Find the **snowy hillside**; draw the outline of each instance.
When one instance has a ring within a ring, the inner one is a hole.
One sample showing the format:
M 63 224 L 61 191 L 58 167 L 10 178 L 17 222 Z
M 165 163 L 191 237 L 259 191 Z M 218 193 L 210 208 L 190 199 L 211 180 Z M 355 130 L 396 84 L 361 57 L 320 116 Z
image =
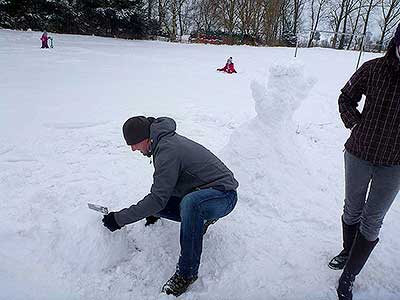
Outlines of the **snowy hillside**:
M 160 294 L 161 285 L 173 274 L 179 251 L 179 224 L 166 220 L 145 228 L 143 220 L 112 234 L 102 226 L 100 214 L 87 209 L 88 201 L 105 205 L 116 211 L 138 201 L 147 194 L 151 184 L 153 167 L 142 155 L 132 153 L 123 140 L 121 126 L 126 119 L 134 115 L 169 116 L 177 120 L 178 132 L 201 143 L 220 156 L 232 170 L 240 183 L 238 203 L 233 213 L 213 225 L 205 237 L 199 280 L 179 299 L 192 300 L 336 300 L 335 286 L 340 273 L 328 269 L 327 263 L 341 248 L 340 216 L 343 203 L 343 145 L 349 133 L 341 123 L 337 110 L 337 99 L 340 89 L 355 70 L 358 53 L 325 49 L 299 49 L 298 58 L 293 59 L 294 49 L 164 43 L 152 41 L 132 41 L 93 37 L 54 34 L 55 49 L 40 50 L 40 33 L 0 30 L 0 296 L 0 300 L 176 299 Z M 400 227 L 400 206 L 398 197 L 386 218 L 381 233 L 381 240 L 355 284 L 354 300 L 400 300 L 400 241 L 397 237 Z M 228 75 L 216 72 L 216 67 L 222 67 L 229 56 L 233 57 L 238 74 Z M 364 54 L 363 62 L 378 55 Z

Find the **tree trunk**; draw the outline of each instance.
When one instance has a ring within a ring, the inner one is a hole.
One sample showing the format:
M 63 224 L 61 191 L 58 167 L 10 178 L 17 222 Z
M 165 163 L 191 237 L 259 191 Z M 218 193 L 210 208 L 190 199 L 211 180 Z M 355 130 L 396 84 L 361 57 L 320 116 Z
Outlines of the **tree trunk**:
M 370 0 L 366 16 L 363 32 L 363 36 L 364 35 L 362 39 L 363 39 L 362 41 L 365 39 L 368 26 L 369 17 L 373 7 L 374 7 L 374 0 Z M 363 42 L 362 42 L 361 42 L 359 50 L 361 50 L 362 46 L 363 46 Z
M 344 44 L 346 36 L 347 24 L 348 16 L 349 16 L 348 12 L 348 8 L 346 8 L 346 12 L 344 18 L 342 32 L 342 34 L 340 38 L 339 45 L 338 49 L 342 49 L 344 48 Z
M 348 42 L 347 50 L 349 50 L 351 46 L 354 36 L 355 32 L 356 32 L 359 19 L 361 15 L 361 12 L 362 4 L 360 0 L 360 4 L 358 10 L 356 19 L 355 23 L 353 27 L 352 34 L 350 37 L 349 44 Z
M 335 27 L 335 33 L 332 42 L 332 47 L 335 48 L 336 48 L 337 38 L 338 37 L 337 32 L 339 32 L 340 27 L 343 17 L 343 12 L 344 14 L 346 0 L 342 0 L 340 8 L 340 13 L 338 18 L 337 19 L 337 23 Z
M 318 27 L 319 21 L 320 19 L 323 2 L 322 1 L 318 3 L 320 4 L 319 5 L 318 10 L 316 17 L 314 19 L 314 10 L 312 7 L 312 24 L 311 31 L 312 31 L 310 35 L 307 47 L 311 47 L 313 39 L 314 39 L 315 33 Z M 314 23 L 314 27 L 313 25 Z M 314 3 L 314 0 L 313 1 Z

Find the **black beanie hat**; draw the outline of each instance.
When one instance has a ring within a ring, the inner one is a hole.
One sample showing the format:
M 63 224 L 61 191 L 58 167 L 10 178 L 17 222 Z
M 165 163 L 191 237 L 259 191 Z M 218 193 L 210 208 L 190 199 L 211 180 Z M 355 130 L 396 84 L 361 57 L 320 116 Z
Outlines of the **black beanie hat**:
M 150 125 L 155 119 L 151 117 L 147 118 L 143 116 L 137 116 L 129 118 L 124 124 L 123 127 L 123 134 L 127 144 L 132 145 L 139 143 L 146 139 L 150 137 Z
M 394 39 L 396 46 L 400 46 L 400 22 L 399 25 L 397 27 L 395 34 Z

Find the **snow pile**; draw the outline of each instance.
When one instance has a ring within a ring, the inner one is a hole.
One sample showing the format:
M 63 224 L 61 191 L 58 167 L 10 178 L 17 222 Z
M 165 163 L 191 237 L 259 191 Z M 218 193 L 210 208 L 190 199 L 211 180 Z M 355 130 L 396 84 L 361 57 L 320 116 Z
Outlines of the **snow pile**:
M 246 255 L 237 267 L 243 271 L 243 278 L 249 278 L 249 288 L 256 282 L 264 282 L 269 284 L 259 286 L 251 295 L 257 299 L 264 293 L 274 299 L 297 299 L 297 295 L 313 295 L 318 300 L 326 291 L 309 291 L 311 284 L 321 284 L 328 281 L 334 287 L 334 274 L 325 272 L 317 278 L 315 274 L 326 265 L 327 253 L 324 244 L 328 237 L 321 237 L 321 231 L 328 230 L 336 221 L 325 214 L 329 210 L 330 202 L 320 203 L 326 196 L 326 190 L 329 183 L 326 178 L 316 176 L 318 169 L 313 161 L 319 161 L 313 155 L 307 138 L 298 133 L 294 113 L 306 100 L 315 82 L 313 78 L 305 76 L 303 66 L 296 64 L 271 66 L 267 85 L 252 81 L 251 88 L 256 107 L 257 116 L 248 123 L 243 125 L 233 133 L 224 153 L 240 183 L 240 193 L 238 207 L 231 225 L 233 231 L 237 232 L 241 239 L 249 241 Z M 296 291 L 296 295 L 288 294 L 288 289 Z M 255 261 L 253 257 L 263 257 L 262 261 Z
M 143 220 L 112 233 L 103 227 L 100 214 L 87 209 L 87 201 L 105 205 L 114 211 L 135 203 L 148 193 L 152 180 L 153 166 L 139 154 L 133 154 L 122 140 L 121 126 L 127 118 L 136 115 L 171 116 L 177 121 L 178 132 L 204 145 L 219 156 L 234 172 L 240 183 L 238 205 L 231 214 L 210 227 L 204 238 L 202 258 L 198 281 L 179 299 L 192 300 L 216 299 L 221 300 L 301 299 L 336 300 L 334 287 L 340 274 L 327 268 L 328 260 L 341 249 L 340 216 L 343 203 L 343 144 L 349 133 L 341 123 L 337 110 L 337 93 L 353 72 L 358 53 L 325 49 L 298 49 L 305 66 L 287 63 L 293 55 L 293 49 L 235 46 L 190 45 L 149 41 L 132 41 L 82 36 L 53 34 L 58 42 L 55 49 L 40 50 L 40 33 L 0 30 L 0 91 L 0 208 L 2 224 L 0 228 L 0 278 L 1 300 L 70 300 L 127 299 L 154 300 L 175 298 L 160 295 L 161 286 L 173 274 L 179 254 L 179 223 L 164 220 L 146 228 Z M 355 285 L 358 299 L 400 299 L 399 273 L 400 257 L 395 253 L 400 246 L 398 238 L 400 202 L 396 200 L 385 221 L 379 244 Z M 242 71 L 230 77 L 222 76 L 214 69 L 231 54 Z M 250 82 L 264 74 L 271 65 L 268 82 Z M 304 74 L 321 74 L 316 84 Z M 364 61 L 378 55 L 365 53 Z
M 129 252 L 126 230 L 122 230 L 116 234 L 112 234 L 100 226 L 98 217 L 96 213 L 91 214 L 83 210 L 76 210 L 53 216 L 43 214 L 28 219 L 36 221 L 24 224 L 18 222 L 16 228 L 10 232 L 5 245 L 0 253 L 4 257 L 8 257 L 7 263 L 3 263 L 0 269 L 0 273 L 7 276 L 0 276 L 0 280 L 4 285 L 0 299 L 80 299 L 79 290 L 71 287 L 75 282 L 84 281 L 109 268 L 113 268 L 127 258 Z M 14 245 L 15 249 L 8 249 L 8 245 Z
M 283 198 L 287 200 L 293 199 L 297 203 L 294 196 L 298 194 L 292 190 L 307 188 L 306 183 L 300 184 L 298 174 L 306 172 L 310 173 L 307 152 L 307 145 L 302 137 L 296 132 L 297 126 L 292 116 L 306 98 L 315 82 L 314 78 L 304 76 L 304 67 L 298 63 L 275 65 L 271 67 L 267 85 L 256 81 L 251 82 L 252 95 L 255 101 L 257 116 L 252 120 L 233 133 L 226 152 L 230 154 L 230 161 L 235 165 L 241 186 L 248 193 L 255 190 L 262 194 L 270 192 L 281 196 L 285 190 L 288 194 Z M 268 181 L 268 187 L 261 182 Z M 277 206 L 282 201 L 277 200 Z M 265 201 L 261 205 L 265 205 Z
M 69 215 L 60 217 L 58 221 L 64 225 L 55 229 L 60 238 L 53 240 L 53 249 L 52 253 L 57 260 L 63 262 L 66 268 L 70 268 L 76 272 L 86 273 L 97 272 L 115 266 L 122 261 L 126 260 L 129 254 L 128 242 L 126 228 L 113 233 L 110 232 L 99 223 L 99 215 L 94 212 L 93 213 L 78 209 Z

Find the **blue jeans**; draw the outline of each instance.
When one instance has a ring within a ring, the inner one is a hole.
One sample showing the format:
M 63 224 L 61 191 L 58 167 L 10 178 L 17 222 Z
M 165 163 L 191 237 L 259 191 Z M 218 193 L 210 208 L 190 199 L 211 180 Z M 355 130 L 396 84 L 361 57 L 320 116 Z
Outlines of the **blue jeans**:
M 204 224 L 206 220 L 217 219 L 221 218 L 229 214 L 235 207 L 237 200 L 237 195 L 236 191 L 228 191 L 224 192 L 211 188 L 199 190 L 188 194 L 182 198 L 171 197 L 165 208 L 157 214 L 158 216 L 175 221 L 181 222 L 180 235 L 180 241 L 181 251 L 177 267 L 178 274 L 187 279 L 197 276 L 200 263 L 200 259 L 202 251 L 203 233 Z
M 349 225 L 360 223 L 360 232 L 367 240 L 372 241 L 377 239 L 384 218 L 400 189 L 400 165 L 387 166 L 375 165 L 367 161 L 360 159 L 346 151 L 344 156 L 345 158 L 345 202 L 343 212 L 343 221 Z

